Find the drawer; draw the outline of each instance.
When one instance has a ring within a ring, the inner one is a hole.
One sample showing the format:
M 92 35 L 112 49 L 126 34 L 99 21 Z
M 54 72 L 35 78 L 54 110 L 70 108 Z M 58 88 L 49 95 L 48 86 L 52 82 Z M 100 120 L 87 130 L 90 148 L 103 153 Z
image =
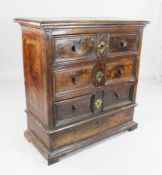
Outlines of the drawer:
M 104 110 L 110 109 L 112 108 L 121 106 L 132 103 L 133 93 L 133 86 L 127 85 L 129 86 L 125 86 L 114 88 L 112 89 L 114 90 L 105 90 L 104 95 Z
M 109 55 L 119 53 L 135 53 L 137 52 L 138 42 L 138 34 L 136 33 L 131 34 L 123 33 L 117 34 L 119 33 L 111 33 L 113 34 L 109 34 L 109 42 L 108 53 Z
M 134 72 L 135 62 L 135 58 L 130 56 L 129 57 L 125 57 L 117 59 L 114 60 L 116 61 L 111 61 L 106 64 L 105 75 L 106 73 L 106 84 L 116 82 L 114 81 L 130 80 L 134 79 Z
M 91 94 L 83 96 L 65 100 L 63 101 L 55 102 L 54 107 L 55 120 L 55 124 L 58 126 L 63 124 L 68 123 L 82 119 L 89 118 L 94 118 L 94 115 L 98 115 L 99 114 L 115 107 L 118 107 L 132 103 L 133 89 L 133 85 L 124 85 L 126 86 L 116 87 L 115 88 L 108 90 L 101 90 Z
M 87 67 L 73 68 L 69 68 L 65 70 L 61 70 L 57 71 L 54 72 L 54 85 L 56 93 L 56 95 L 58 95 L 75 91 L 91 87 L 94 87 L 93 78 L 93 65 Z
M 52 148 L 56 149 L 57 148 L 74 143 L 78 141 L 80 141 L 84 139 L 87 139 L 98 134 L 105 132 L 109 129 L 116 127 L 127 122 L 131 121 L 132 119 L 134 108 L 130 107 L 128 108 L 122 109 L 117 111 L 113 113 L 109 113 L 103 114 L 97 117 L 87 121 L 83 121 L 62 129 L 57 131 L 51 135 L 51 138 Z
M 77 120 L 84 117 L 85 113 L 87 115 L 92 113 L 91 108 L 91 103 L 92 95 L 87 95 L 85 96 L 76 98 L 63 101 L 55 103 L 54 108 L 56 119 L 56 125 L 61 123 L 65 123 L 70 121 L 73 120 Z
M 55 57 L 55 61 L 56 63 L 58 62 L 74 60 L 81 59 L 95 59 L 96 57 L 96 36 L 94 35 L 78 35 L 74 36 L 67 36 L 59 37 L 54 39 L 55 43 L 54 45 L 55 45 L 54 53 Z
M 74 92 L 74 91 L 76 92 L 80 90 L 85 90 L 89 88 L 100 86 L 104 86 L 105 84 L 105 65 L 104 63 L 96 62 L 97 63 L 90 64 L 86 66 L 80 66 L 73 68 L 73 67 L 65 69 L 54 71 L 54 76 L 53 74 L 54 81 L 54 85 L 56 92 L 56 96 L 63 95 L 66 93 Z

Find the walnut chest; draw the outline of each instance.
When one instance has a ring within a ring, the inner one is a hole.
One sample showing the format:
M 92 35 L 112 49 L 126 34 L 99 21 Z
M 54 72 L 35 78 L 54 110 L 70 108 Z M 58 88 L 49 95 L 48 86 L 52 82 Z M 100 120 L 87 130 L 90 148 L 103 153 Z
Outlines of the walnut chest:
M 125 130 L 129 131 L 134 129 L 138 126 L 133 120 L 133 113 L 134 111 L 139 69 L 140 58 L 143 28 L 149 22 L 145 21 L 131 21 L 103 19 L 79 19 L 71 18 L 63 19 L 59 18 L 55 19 L 23 18 L 18 18 L 14 20 L 21 25 L 22 29 L 23 53 L 26 99 L 28 128 L 25 132 L 25 136 L 40 152 L 48 161 L 48 165 L 57 162 L 61 156 L 112 135 Z

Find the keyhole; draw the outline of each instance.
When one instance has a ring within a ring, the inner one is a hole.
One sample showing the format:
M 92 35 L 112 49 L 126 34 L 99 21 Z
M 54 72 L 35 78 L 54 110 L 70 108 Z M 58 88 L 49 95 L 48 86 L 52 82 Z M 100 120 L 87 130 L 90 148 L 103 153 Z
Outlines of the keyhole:
M 101 48 L 105 47 L 103 46 L 105 45 L 101 44 Z

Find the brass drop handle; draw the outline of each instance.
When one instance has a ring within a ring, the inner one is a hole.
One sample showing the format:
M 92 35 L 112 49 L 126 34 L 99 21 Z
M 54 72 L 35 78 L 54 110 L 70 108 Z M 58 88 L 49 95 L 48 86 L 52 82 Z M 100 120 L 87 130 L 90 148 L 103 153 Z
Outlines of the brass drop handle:
M 120 66 L 119 68 L 118 66 L 118 74 L 120 75 L 124 73 L 124 66 Z
M 98 71 L 96 74 L 96 78 L 98 82 L 101 82 L 102 78 L 103 80 L 104 74 L 102 71 Z
M 74 103 L 72 106 L 72 112 L 75 112 L 76 110 L 76 105 Z
M 78 41 L 74 41 L 74 42 L 71 48 L 72 51 L 75 52 L 79 50 L 80 50 L 81 43 L 81 39 Z
M 71 49 L 74 53 L 76 50 L 76 46 L 75 45 L 71 47 Z
M 100 53 L 102 55 L 108 46 L 104 41 L 101 41 L 97 46 Z
M 79 51 L 80 47 L 77 45 L 73 45 L 71 48 L 72 51 L 74 52 Z
M 120 42 L 120 46 L 123 47 L 127 47 L 127 41 L 123 40 Z
M 120 94 L 116 92 L 114 94 L 116 98 L 120 98 Z
M 97 127 L 100 126 L 101 126 L 102 122 L 101 121 L 97 121 L 96 123 Z
M 80 80 L 80 77 L 76 76 L 73 76 L 71 79 L 72 83 L 75 84 Z

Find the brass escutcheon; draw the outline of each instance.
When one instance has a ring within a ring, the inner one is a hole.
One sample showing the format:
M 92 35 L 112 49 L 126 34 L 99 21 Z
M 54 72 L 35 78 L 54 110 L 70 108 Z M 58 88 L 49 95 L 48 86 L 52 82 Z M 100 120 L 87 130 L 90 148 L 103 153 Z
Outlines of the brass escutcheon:
M 101 107 L 103 102 L 102 103 L 102 99 L 97 99 L 95 103 L 95 105 L 97 109 L 97 110 Z
M 104 41 L 101 41 L 97 46 L 99 50 L 100 54 L 103 54 L 105 50 L 108 46 Z
M 101 82 L 102 78 L 103 80 L 104 74 L 102 71 L 98 71 L 96 74 L 96 78 L 98 82 Z

